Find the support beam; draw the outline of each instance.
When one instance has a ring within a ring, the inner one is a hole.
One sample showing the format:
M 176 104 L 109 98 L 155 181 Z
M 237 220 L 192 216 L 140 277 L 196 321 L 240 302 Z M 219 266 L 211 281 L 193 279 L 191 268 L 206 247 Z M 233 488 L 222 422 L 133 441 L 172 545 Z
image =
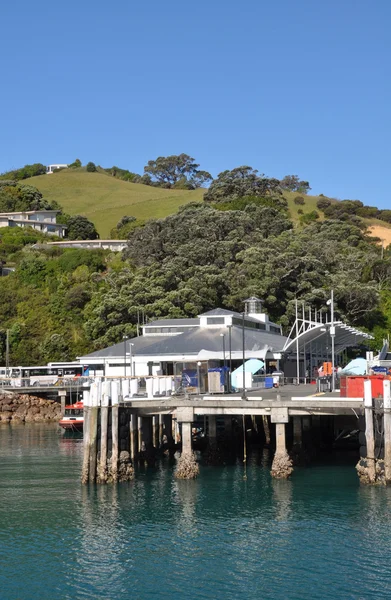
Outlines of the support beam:
M 276 450 L 272 466 L 271 473 L 272 477 L 276 478 L 285 479 L 289 478 L 293 470 L 292 466 L 292 462 L 287 452 L 286 445 L 285 427 L 285 423 L 276 423 Z
M 182 455 L 191 455 L 192 451 L 192 449 L 191 428 L 192 424 L 188 422 L 183 422 L 182 425 Z
M 217 433 L 216 416 L 214 415 L 209 415 L 208 418 L 208 436 L 210 443 L 216 443 L 217 437 Z
M 384 457 L 385 479 L 386 484 L 391 484 L 391 403 L 390 380 L 384 380 L 383 385 L 384 409 Z
M 134 462 L 138 450 L 137 445 L 137 417 L 135 414 L 131 414 L 130 417 L 130 421 L 129 425 L 130 429 L 130 452 L 131 460 Z
M 83 447 L 84 445 L 82 472 L 82 483 L 86 484 L 89 480 L 90 447 L 89 440 L 89 433 L 90 411 L 90 407 L 85 404 L 83 412 L 84 416 L 83 431 Z
M 137 418 L 138 434 L 138 453 L 140 453 L 142 449 L 143 441 L 143 428 L 142 417 L 138 416 Z
M 371 379 L 364 381 L 364 396 L 365 418 L 366 455 L 366 457 L 361 457 L 356 467 L 361 483 L 367 483 L 372 484 L 376 482 L 376 472 L 375 449 L 374 427 L 373 420 L 373 405 Z
M 161 448 L 163 441 L 164 421 L 164 415 L 160 414 L 159 413 L 158 419 L 159 417 L 159 424 L 158 443 L 158 447 Z
M 119 409 L 118 404 L 112 406 L 112 446 L 111 469 L 111 477 L 113 482 L 116 482 L 118 478 L 118 470 L 119 448 L 119 422 L 118 418 L 119 414 Z
M 159 448 L 159 416 L 155 415 L 152 418 L 152 442 L 153 446 L 157 449 Z
M 100 460 L 98 470 L 98 482 L 103 483 L 107 481 L 107 465 L 108 431 L 108 413 L 109 409 L 108 406 L 101 406 L 101 431 L 100 454 Z

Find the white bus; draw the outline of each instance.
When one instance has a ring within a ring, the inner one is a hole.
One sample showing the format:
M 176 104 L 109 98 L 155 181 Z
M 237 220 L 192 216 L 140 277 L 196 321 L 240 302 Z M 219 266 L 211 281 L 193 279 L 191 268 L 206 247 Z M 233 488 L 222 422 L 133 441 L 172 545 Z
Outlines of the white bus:
M 62 379 L 72 380 L 76 380 L 84 374 L 85 368 L 79 363 L 62 363 L 50 363 L 44 366 L 29 366 L 9 367 L 8 370 L 4 367 L 0 367 L 0 378 L 4 380 L 10 379 L 11 385 L 21 387 L 35 385 L 54 385 Z

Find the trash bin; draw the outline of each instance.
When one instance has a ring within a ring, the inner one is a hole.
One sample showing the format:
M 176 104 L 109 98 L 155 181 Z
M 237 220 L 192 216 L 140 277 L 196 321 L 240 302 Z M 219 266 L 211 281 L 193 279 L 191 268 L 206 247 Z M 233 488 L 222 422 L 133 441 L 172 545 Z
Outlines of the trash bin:
M 331 381 L 329 377 L 319 377 L 318 380 L 317 390 L 319 393 L 324 392 L 330 392 L 331 388 Z
M 267 377 L 266 376 L 264 381 L 265 383 L 265 387 L 266 389 L 270 389 L 273 388 L 273 377 L 271 376 Z

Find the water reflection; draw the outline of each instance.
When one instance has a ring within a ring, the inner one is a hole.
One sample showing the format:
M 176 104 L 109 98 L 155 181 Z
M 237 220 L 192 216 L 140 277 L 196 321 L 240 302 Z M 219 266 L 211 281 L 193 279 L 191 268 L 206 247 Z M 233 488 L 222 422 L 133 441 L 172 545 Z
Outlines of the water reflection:
M 267 452 L 250 455 L 244 482 L 242 462 L 222 467 L 203 467 L 197 481 L 175 481 L 169 460 L 138 471 L 135 480 L 127 484 L 100 486 L 82 486 L 79 481 L 82 447 L 77 440 L 65 440 L 53 426 L 18 427 L 0 429 L 0 580 L 1 598 L 8 600 L 96 598 L 114 600 L 131 597 L 144 599 L 181 597 L 208 600 L 218 598 L 254 600 L 311 599 L 377 598 L 390 596 L 391 569 L 388 558 L 391 547 L 391 491 L 387 488 L 359 487 L 353 466 L 313 466 L 307 469 L 296 469 L 292 481 L 277 481 L 270 478 L 270 457 Z

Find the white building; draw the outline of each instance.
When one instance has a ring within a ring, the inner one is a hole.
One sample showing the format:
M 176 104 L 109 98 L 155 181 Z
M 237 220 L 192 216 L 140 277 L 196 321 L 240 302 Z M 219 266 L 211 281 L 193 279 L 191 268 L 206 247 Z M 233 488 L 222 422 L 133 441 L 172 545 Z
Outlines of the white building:
M 185 370 L 200 370 L 201 376 L 205 376 L 208 369 L 231 363 L 232 369 L 243 363 L 243 330 L 244 334 L 245 359 L 257 358 L 265 362 L 268 370 L 274 370 L 278 368 L 282 350 L 287 338 L 282 335 L 280 326 L 270 321 L 267 314 L 254 312 L 243 315 L 236 312 L 218 308 L 199 315 L 197 318 L 163 319 L 151 322 L 142 327 L 142 335 L 78 358 L 79 362 L 89 368 L 89 374 L 112 376 L 128 376 L 173 375 L 180 376 Z
M 68 164 L 51 164 L 46 167 L 46 174 L 53 174 L 53 172 L 59 169 L 68 168 Z
M 61 211 L 51 210 L 41 210 L 37 211 L 4 212 L 0 214 L 0 227 L 21 227 L 23 228 L 30 227 L 45 234 L 56 235 L 61 238 L 65 236 L 66 226 L 56 223 L 57 214 Z

